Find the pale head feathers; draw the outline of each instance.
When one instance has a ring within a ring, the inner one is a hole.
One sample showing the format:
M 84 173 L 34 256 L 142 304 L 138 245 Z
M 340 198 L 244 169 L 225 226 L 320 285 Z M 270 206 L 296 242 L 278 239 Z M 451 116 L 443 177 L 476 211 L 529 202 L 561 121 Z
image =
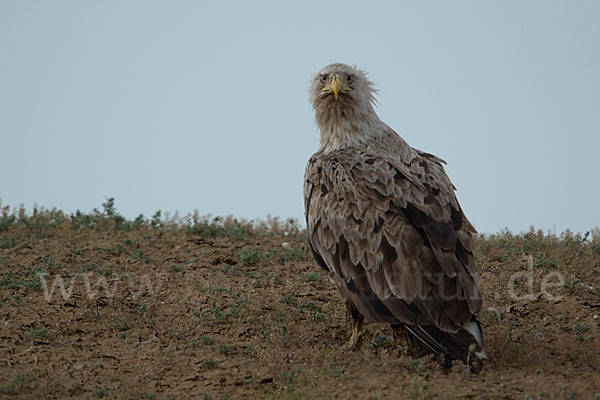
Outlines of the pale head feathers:
M 326 66 L 312 77 L 310 89 L 310 101 L 315 112 L 315 120 L 321 132 L 321 140 L 320 151 L 328 152 L 344 148 L 356 148 L 366 145 L 370 141 L 379 137 L 387 127 L 379 118 L 374 109 L 376 90 L 364 71 L 341 63 L 334 63 Z M 337 85 L 339 89 L 337 100 L 333 88 Z

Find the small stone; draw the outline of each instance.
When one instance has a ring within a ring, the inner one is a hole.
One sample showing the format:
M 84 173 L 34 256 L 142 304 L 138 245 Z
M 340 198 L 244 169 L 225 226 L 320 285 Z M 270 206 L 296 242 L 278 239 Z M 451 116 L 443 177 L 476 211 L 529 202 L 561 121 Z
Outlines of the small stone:
M 540 340 L 544 340 L 544 336 L 543 333 L 538 331 L 539 332 L 535 332 L 534 335 L 535 338 Z
M 80 370 L 84 368 L 85 366 L 85 364 L 81 362 L 79 362 L 75 364 L 74 369 L 76 370 Z
M 288 242 L 283 242 L 282 245 L 282 247 L 287 249 L 292 247 L 290 245 Z

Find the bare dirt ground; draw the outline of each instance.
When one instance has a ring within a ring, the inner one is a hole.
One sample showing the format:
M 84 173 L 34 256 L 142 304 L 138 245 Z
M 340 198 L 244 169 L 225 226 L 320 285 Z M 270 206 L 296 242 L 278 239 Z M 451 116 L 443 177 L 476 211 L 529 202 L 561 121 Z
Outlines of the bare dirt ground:
M 19 217 L 5 209 L 0 222 L 0 398 L 229 399 L 265 398 L 382 399 L 427 398 L 600 399 L 600 244 L 576 235 L 549 236 L 532 231 L 516 237 L 506 232 L 478 239 L 478 259 L 484 303 L 481 318 L 488 359 L 481 374 L 473 374 L 461 363 L 445 370 L 432 356 L 413 357 L 392 342 L 390 328 L 384 325 L 368 324 L 361 350 L 351 352 L 344 347 L 349 337 L 344 308 L 334 287 L 311 258 L 306 246 L 306 236 L 291 224 L 273 222 L 261 228 L 231 220 L 223 221 L 190 219 L 178 225 L 158 221 L 125 221 L 110 208 L 101 213 L 68 217 L 57 211 Z

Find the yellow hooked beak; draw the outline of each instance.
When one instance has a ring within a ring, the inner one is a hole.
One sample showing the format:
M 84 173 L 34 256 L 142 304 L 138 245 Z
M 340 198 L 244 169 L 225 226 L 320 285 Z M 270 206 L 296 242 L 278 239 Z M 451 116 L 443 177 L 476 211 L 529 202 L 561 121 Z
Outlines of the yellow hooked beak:
M 335 98 L 336 101 L 338 98 L 339 93 L 342 87 L 342 79 L 338 74 L 334 74 L 331 79 L 331 83 L 330 86 Z

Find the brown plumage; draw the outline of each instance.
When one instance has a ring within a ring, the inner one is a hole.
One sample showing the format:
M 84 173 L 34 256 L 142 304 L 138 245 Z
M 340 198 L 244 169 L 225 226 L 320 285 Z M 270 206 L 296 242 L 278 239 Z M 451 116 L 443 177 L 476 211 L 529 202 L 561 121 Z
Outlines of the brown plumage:
M 318 264 L 327 270 L 340 291 L 352 324 L 351 347 L 357 346 L 363 319 L 391 324 L 395 333 L 401 332 L 410 339 L 412 344 L 445 356 L 448 360 L 458 359 L 470 365 L 473 370 L 479 371 L 484 357 L 482 335 L 477 316 L 481 306 L 477 270 L 473 255 L 475 230 L 464 214 L 454 194 L 454 188 L 443 168 L 444 161 L 435 156 L 412 148 L 379 118 L 373 109 L 374 91 L 364 72 L 343 64 L 331 64 L 315 75 L 311 83 L 311 101 L 321 133 L 321 146 L 308 162 L 305 175 L 304 195 L 307 226 L 311 248 Z

